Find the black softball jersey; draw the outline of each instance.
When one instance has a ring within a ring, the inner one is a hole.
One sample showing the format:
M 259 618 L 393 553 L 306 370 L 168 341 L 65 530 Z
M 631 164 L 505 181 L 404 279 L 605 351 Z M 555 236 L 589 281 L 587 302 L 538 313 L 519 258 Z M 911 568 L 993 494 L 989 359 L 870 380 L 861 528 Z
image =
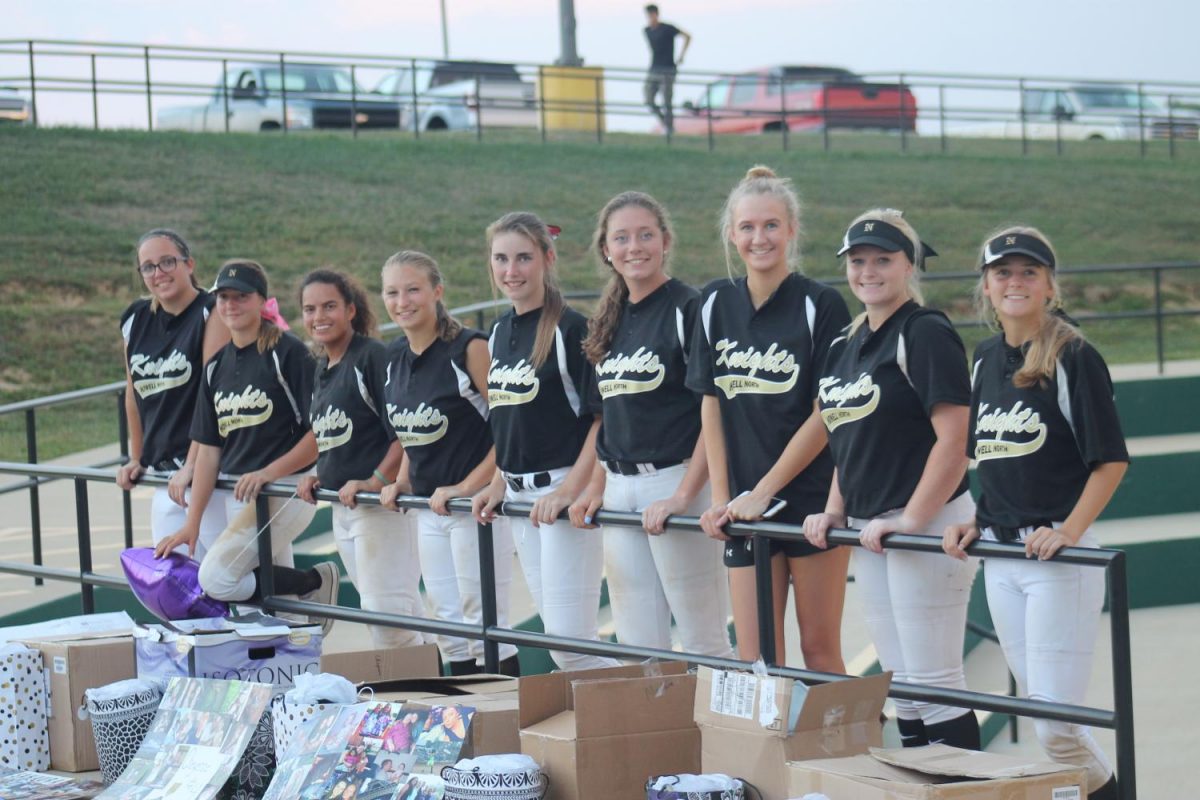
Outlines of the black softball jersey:
M 981 493 L 977 506 L 978 527 L 1022 528 L 1064 521 L 1074 508 L 1093 469 L 1101 463 L 1130 461 L 1117 413 L 1110 374 L 1102 356 L 1084 340 L 1066 345 L 1058 357 L 1054 378 L 1029 388 L 1017 388 L 1011 379 L 1023 365 L 1027 347 L 1009 347 L 1002 334 L 982 342 L 974 353 L 968 455 L 977 461 L 976 471 Z
M 848 516 L 867 519 L 904 507 L 916 489 L 937 438 L 931 420 L 932 409 L 939 403 L 968 406 L 971 392 L 964 344 L 945 315 L 908 301 L 873 332 L 866 323 L 834 340 L 818 387 L 818 404 L 829 434 L 830 447 L 838 472 L 839 485 Z M 969 489 L 965 471 L 951 498 L 957 497 Z
M 678 464 L 691 456 L 700 433 L 700 397 L 685 385 L 690 345 L 699 305 L 699 291 L 672 278 L 637 303 L 625 302 L 613 333 L 608 354 L 596 365 L 595 399 L 602 401 L 602 424 L 596 446 L 600 459 L 634 463 Z
M 203 366 L 203 344 L 207 321 L 215 303 L 215 296 L 201 290 L 187 308 L 175 316 L 160 307 L 152 311 L 150 300 L 145 298 L 135 301 L 121 314 L 121 329 L 126 347 L 126 356 L 143 433 L 141 465 L 171 472 L 184 464 L 191 441 L 189 433 Z
M 491 361 L 488 376 L 488 403 L 491 409 L 491 426 L 497 449 L 497 462 L 502 472 L 524 474 L 570 467 L 577 460 L 595 415 L 601 410 L 591 385 L 594 380 L 594 371 L 582 352 L 582 342 L 586 335 L 586 319 L 574 309 L 565 307 L 555 330 L 555 341 L 544 363 L 536 370 L 530 362 L 542 308 L 518 315 L 512 309 L 498 319 L 489 339 Z
M 702 291 L 700 312 L 688 367 L 687 386 L 698 392 L 719 398 L 732 496 L 751 490 L 779 458 L 794 434 L 812 413 L 822 362 L 833 340 L 850 320 L 845 302 L 836 290 L 793 272 L 757 310 L 753 305 L 745 278 L 715 280 Z M 806 515 L 823 511 L 832 479 L 833 462 L 827 447 L 795 478 L 776 494 L 789 504 L 773 521 L 801 524 Z
M 283 332 L 275 345 L 260 353 L 256 341 L 240 348 L 230 342 L 205 365 L 191 428 L 191 437 L 198 443 L 221 447 L 220 468 L 221 473 L 237 475 L 262 469 L 292 449 L 310 429 L 309 412 L 316 361 L 306 346 L 290 332 Z
M 466 363 L 466 349 L 472 340 L 484 338 L 480 331 L 464 328 L 451 342 L 437 338 L 420 354 L 414 353 L 406 339 L 398 339 L 390 345 L 385 391 L 386 419 L 409 458 L 409 475 L 414 494 L 428 496 L 437 488 L 459 483 L 485 458 L 492 445 L 492 436 L 488 424 L 488 407 L 480 388 L 473 385 Z
M 316 367 L 310 417 L 319 452 L 317 472 L 322 487 L 337 490 L 350 480 L 368 480 L 389 449 L 392 435 L 382 413 L 385 407 L 384 388 L 388 360 L 385 345 L 380 341 L 355 333 L 343 357 L 331 367 L 326 357 L 319 358 Z

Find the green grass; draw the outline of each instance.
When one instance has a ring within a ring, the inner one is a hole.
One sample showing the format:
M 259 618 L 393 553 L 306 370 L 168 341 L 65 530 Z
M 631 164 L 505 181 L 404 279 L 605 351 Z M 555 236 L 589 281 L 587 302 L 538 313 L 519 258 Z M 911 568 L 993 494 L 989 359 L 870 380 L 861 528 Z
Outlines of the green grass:
M 725 273 L 725 261 L 716 234 L 717 214 L 728 191 L 750 165 L 760 161 L 793 178 L 805 204 L 804 269 L 815 277 L 834 278 L 840 268 L 833 254 L 847 221 L 868 206 L 899 206 L 941 253 L 934 271 L 970 270 L 982 235 L 1002 223 L 1027 220 L 1048 231 L 1068 265 L 1195 259 L 1194 213 L 1200 206 L 1200 147 L 1182 142 L 1173 161 L 1160 142 L 1141 160 L 1136 143 L 1068 143 L 1063 158 L 1053 157 L 1053 143 L 1037 143 L 1031 157 L 1021 157 L 1019 142 L 949 140 L 945 156 L 936 137 L 910 138 L 908 153 L 900 153 L 898 136 L 835 134 L 826 153 L 819 136 L 792 136 L 785 153 L 777 136 L 719 138 L 712 153 L 704 140 L 609 133 L 600 147 L 589 134 L 555 135 L 544 145 L 531 133 L 438 136 L 382 135 L 202 135 L 62 129 L 0 130 L 0 286 L 6 301 L 0 320 L 0 397 L 4 402 L 118 380 L 122 376 L 117 316 L 142 288 L 132 269 L 135 237 L 153 226 L 177 227 L 193 244 L 201 281 L 210 281 L 221 260 L 239 255 L 264 262 L 286 314 L 295 316 L 294 282 L 308 269 L 329 263 L 356 273 L 375 289 L 382 260 L 402 247 L 426 250 L 442 262 L 452 306 L 490 297 L 482 229 L 504 211 L 527 208 L 564 227 L 559 243 L 562 280 L 567 289 L 595 289 L 601 280 L 588 246 L 596 212 L 608 197 L 627 188 L 647 190 L 669 205 L 677 228 L 672 271 L 694 285 Z M 60 413 L 64 423 L 45 420 L 43 458 L 116 438 L 107 402 Z M 1067 285 L 1069 305 L 1074 310 L 1110 311 L 1149 307 L 1149 275 L 1112 277 Z M 1153 325 L 1148 322 L 1092 324 L 1087 329 L 1113 363 L 1153 357 Z M 1180 317 L 1167 324 L 1168 357 L 1200 356 L 1197 320 Z M 1174 307 L 1200 306 L 1200 275 L 1178 271 L 1164 276 L 1164 294 Z M 930 300 L 957 316 L 968 314 L 967 285 L 929 285 Z M 0 458 L 24 458 L 24 436 L 16 419 L 0 421 Z

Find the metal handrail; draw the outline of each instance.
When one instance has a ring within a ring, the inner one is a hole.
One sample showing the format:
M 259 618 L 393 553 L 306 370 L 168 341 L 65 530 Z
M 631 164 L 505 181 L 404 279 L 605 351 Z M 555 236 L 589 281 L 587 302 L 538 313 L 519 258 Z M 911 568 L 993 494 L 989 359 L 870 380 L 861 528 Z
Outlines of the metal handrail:
M 1136 785 L 1128 593 L 1125 554 L 1119 550 L 1065 547 L 1051 561 L 1106 569 L 1112 642 L 1114 710 L 940 688 L 905 682 L 892 682 L 888 696 L 1115 729 L 1117 736 L 1117 772 L 1121 776 L 1120 791 L 1123 800 L 1136 800 Z M 514 630 L 498 626 L 491 526 L 478 523 L 483 622 L 479 626 L 364 611 L 276 597 L 269 568 L 261 570 L 259 586 L 263 607 L 269 610 L 313 614 L 338 619 L 449 634 L 483 640 L 486 671 L 498 670 L 500 642 L 585 653 L 630 657 L 674 659 L 721 668 L 746 668 L 750 663 L 695 654 Z M 71 478 L 75 484 L 80 568 L 78 574 L 55 568 L 22 566 L 0 561 L 0 571 L 80 583 L 83 612 L 95 611 L 93 587 L 99 585 L 119 588 L 126 583 L 120 578 L 93 572 L 87 486 L 88 482 L 115 483 L 115 474 L 102 470 L 0 462 L 0 472 L 31 477 Z M 769 632 L 759 638 L 768 673 L 818 684 L 846 680 L 851 676 L 786 667 L 776 663 L 772 630 L 773 604 L 768 539 L 797 541 L 804 537 L 800 526 L 761 522 L 726 526 L 729 534 L 754 537 L 759 627 Z M 268 566 L 273 562 L 268 497 L 295 498 L 295 486 L 275 483 L 262 488 L 257 500 L 259 563 Z M 942 554 L 940 538 L 908 534 L 893 534 L 883 541 L 886 549 Z M 967 549 L 973 556 L 1026 560 L 1022 545 L 975 540 Z M 596 523 L 640 528 L 643 522 L 639 513 L 599 511 Z M 827 540 L 834 545 L 859 546 L 858 531 L 841 528 L 829 531 Z M 698 517 L 670 517 L 667 528 L 701 533 Z M 529 514 L 531 503 L 503 503 L 497 512 L 508 517 Z M 397 503 L 404 508 L 428 509 L 427 498 L 404 496 Z M 470 500 L 456 498 L 447 505 L 454 514 L 470 514 Z M 357 502 L 378 505 L 378 493 L 358 493 Z M 316 498 L 338 503 L 337 492 L 320 488 Z M 140 483 L 155 486 L 167 485 L 164 478 L 144 475 Z M 220 480 L 218 488 L 233 489 L 236 480 Z

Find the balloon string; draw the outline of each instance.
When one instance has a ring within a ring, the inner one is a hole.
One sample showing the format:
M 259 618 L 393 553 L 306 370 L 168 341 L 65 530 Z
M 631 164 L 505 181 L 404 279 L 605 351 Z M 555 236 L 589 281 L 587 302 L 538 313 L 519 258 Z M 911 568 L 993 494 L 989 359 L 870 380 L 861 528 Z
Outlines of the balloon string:
M 232 559 L 235 563 L 248 550 L 251 545 L 255 544 L 260 536 L 283 511 L 289 506 L 291 502 L 297 498 L 297 490 L 294 490 L 291 496 L 288 497 L 284 503 L 253 536 L 246 543 L 240 551 Z

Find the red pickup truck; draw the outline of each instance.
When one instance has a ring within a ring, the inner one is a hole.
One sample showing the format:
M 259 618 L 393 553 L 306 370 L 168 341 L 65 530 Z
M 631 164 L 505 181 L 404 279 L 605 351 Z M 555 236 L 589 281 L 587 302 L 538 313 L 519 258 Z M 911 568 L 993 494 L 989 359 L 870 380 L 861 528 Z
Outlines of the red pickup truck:
M 781 129 L 785 123 L 793 131 L 818 131 L 825 127 L 842 129 L 915 130 L 917 111 L 916 99 L 907 86 L 894 83 L 871 83 L 844 69 L 818 66 L 776 66 L 725 77 L 708 85 L 696 102 L 684 102 L 686 112 L 675 116 L 675 132 L 683 134 L 706 134 L 710 129 L 715 133 L 758 133 Z

